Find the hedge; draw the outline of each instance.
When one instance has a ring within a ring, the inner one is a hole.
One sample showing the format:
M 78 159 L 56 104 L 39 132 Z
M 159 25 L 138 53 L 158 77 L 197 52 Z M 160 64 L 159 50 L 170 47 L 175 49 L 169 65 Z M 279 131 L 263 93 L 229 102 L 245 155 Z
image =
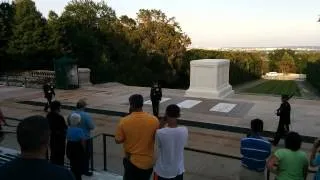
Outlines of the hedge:
M 317 62 L 308 62 L 307 67 L 306 73 L 307 75 L 307 81 L 311 84 L 320 92 L 320 61 L 315 61 Z

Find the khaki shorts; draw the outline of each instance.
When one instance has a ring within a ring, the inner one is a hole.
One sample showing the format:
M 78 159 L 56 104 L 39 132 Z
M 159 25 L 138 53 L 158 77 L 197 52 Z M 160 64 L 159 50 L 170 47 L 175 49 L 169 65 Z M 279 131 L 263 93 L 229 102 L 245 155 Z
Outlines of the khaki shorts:
M 263 180 L 265 179 L 265 175 L 264 172 L 261 172 L 253 171 L 241 166 L 241 168 L 239 174 L 239 180 Z

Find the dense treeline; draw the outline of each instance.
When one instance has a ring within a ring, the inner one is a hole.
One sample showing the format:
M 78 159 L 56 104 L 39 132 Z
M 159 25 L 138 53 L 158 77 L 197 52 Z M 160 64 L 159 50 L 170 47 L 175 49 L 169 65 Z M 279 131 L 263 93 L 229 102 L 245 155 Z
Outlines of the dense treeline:
M 307 63 L 309 62 L 313 62 L 319 60 L 320 60 L 320 53 L 316 52 L 299 51 L 295 51 L 288 49 L 280 49 L 272 52 L 268 54 L 269 63 L 269 67 L 270 71 L 285 73 L 296 73 L 303 74 L 307 73 Z
M 136 20 L 126 16 L 117 17 L 113 9 L 108 6 L 104 1 L 96 2 L 89 0 L 76 0 L 70 1 L 60 16 L 51 10 L 46 20 L 36 8 L 35 3 L 31 0 L 16 0 L 11 4 L 5 3 L 1 3 L 0 8 L 0 45 L 1 72 L 6 71 L 36 69 L 53 69 L 53 59 L 67 55 L 73 57 L 77 62 L 80 67 L 89 67 L 92 71 L 92 81 L 96 83 L 108 81 L 116 81 L 123 82 L 127 84 L 146 85 L 150 85 L 151 81 L 157 79 L 161 79 L 171 84 L 175 84 L 179 79 L 182 70 L 183 58 L 186 51 L 186 47 L 190 45 L 191 41 L 189 37 L 183 33 L 179 25 L 174 18 L 168 17 L 159 10 L 151 10 L 141 9 L 137 14 Z
M 309 62 L 307 65 L 307 79 L 309 83 L 313 85 L 317 90 L 318 88 L 319 94 L 320 92 L 320 61 L 315 61 L 317 62 Z
M 51 10 L 47 19 L 38 11 L 33 0 L 16 0 L 9 4 L 4 2 L 0 4 L 0 72 L 19 71 L 33 69 L 53 69 L 53 60 L 66 55 L 76 59 L 79 67 L 89 67 L 92 71 L 91 77 L 93 83 L 116 81 L 131 85 L 149 86 L 153 80 L 159 79 L 166 83 L 166 87 L 185 88 L 189 85 L 189 64 L 190 60 L 206 58 L 225 58 L 231 60 L 230 77 L 230 84 L 236 84 L 258 78 L 264 73 L 270 70 L 286 72 L 288 71 L 305 72 L 307 60 L 317 57 L 309 53 L 296 53 L 290 50 L 278 50 L 269 54 L 261 53 L 210 51 L 194 49 L 187 51 L 187 47 L 191 44 L 191 40 L 182 30 L 175 18 L 167 16 L 159 10 L 140 9 L 135 19 L 127 16 L 117 17 L 115 11 L 103 1 L 97 2 L 90 0 L 71 0 L 60 16 Z

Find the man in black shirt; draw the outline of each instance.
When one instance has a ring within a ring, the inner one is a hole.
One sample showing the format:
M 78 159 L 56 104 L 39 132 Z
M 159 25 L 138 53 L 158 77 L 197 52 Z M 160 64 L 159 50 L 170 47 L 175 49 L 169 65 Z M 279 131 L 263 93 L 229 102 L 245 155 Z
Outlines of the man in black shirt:
M 49 125 L 47 119 L 41 116 L 32 116 L 25 119 L 18 125 L 17 130 L 17 139 L 21 149 L 21 157 L 18 158 L 4 165 L 0 169 L 0 179 L 3 180 L 74 180 L 72 173 L 68 170 L 56 165 L 51 164 L 46 160 L 46 156 L 47 148 L 49 140 Z
M 282 95 L 281 99 L 282 101 L 282 105 L 281 103 L 280 108 L 277 109 L 276 115 L 279 116 L 279 121 L 277 131 L 275 135 L 274 139 L 272 142 L 274 146 L 278 146 L 277 145 L 279 142 L 281 137 L 282 137 L 289 132 L 289 126 L 291 122 L 290 118 L 291 108 L 291 107 L 288 101 L 292 96 L 291 97 L 287 95 Z
M 53 86 L 51 82 L 47 82 L 47 83 L 43 85 L 44 96 L 47 100 L 47 103 L 45 104 L 44 111 L 47 111 L 51 104 L 51 103 L 53 96 L 55 96 L 54 86 Z
M 152 103 L 153 113 L 154 116 L 158 117 L 159 113 L 159 105 L 162 98 L 162 90 L 159 84 L 159 82 L 155 82 L 152 87 L 151 90 L 150 94 L 150 98 Z
M 64 166 L 65 147 L 66 137 L 67 126 L 64 118 L 60 113 L 61 104 L 59 101 L 55 101 L 53 102 L 52 102 L 50 107 L 51 111 L 48 113 L 47 118 L 49 122 L 50 132 L 51 130 L 50 139 L 50 159 L 51 163 L 62 166 Z

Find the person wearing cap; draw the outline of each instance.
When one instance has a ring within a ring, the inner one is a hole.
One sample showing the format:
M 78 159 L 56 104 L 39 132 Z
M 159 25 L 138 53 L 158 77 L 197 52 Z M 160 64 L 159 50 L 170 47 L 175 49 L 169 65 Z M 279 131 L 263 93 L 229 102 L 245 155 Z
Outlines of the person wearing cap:
M 92 172 L 89 171 L 89 161 L 91 156 L 92 150 L 92 148 L 91 131 L 94 130 L 95 126 L 94 122 L 91 116 L 86 112 L 85 113 L 85 109 L 87 105 L 86 101 L 84 99 L 80 99 L 77 103 L 76 107 L 77 109 L 70 114 L 76 113 L 79 114 L 81 118 L 80 127 L 83 131 L 85 136 L 86 144 L 85 150 L 87 159 L 86 158 L 86 163 L 84 171 L 84 175 L 88 176 L 92 176 L 93 175 Z
M 159 83 L 160 82 L 154 82 L 151 88 L 150 94 L 150 98 L 152 103 L 153 113 L 154 116 L 158 117 L 159 113 L 159 105 L 162 98 L 162 89 Z
M 277 110 L 276 115 L 279 116 L 279 121 L 277 130 L 274 138 L 272 142 L 274 146 L 277 146 L 278 142 L 279 144 L 280 138 L 281 138 L 289 132 L 289 126 L 291 122 L 290 118 L 291 108 L 291 107 L 288 101 L 292 96 L 291 97 L 288 95 L 282 95 L 281 98 L 282 103 L 281 104 L 279 108 Z
M 67 131 L 67 146 L 66 150 L 68 159 L 69 157 L 71 169 L 76 179 L 77 180 L 82 180 L 81 176 L 84 171 L 86 157 L 85 150 L 85 136 L 83 130 L 79 127 L 81 122 L 81 117 L 78 113 L 75 113 L 71 114 L 68 120 L 69 127 Z
M 64 117 L 60 114 L 61 104 L 59 101 L 53 101 L 51 104 L 50 108 L 50 112 L 47 114 L 47 118 L 49 123 L 50 131 L 50 159 L 51 163 L 62 166 L 64 166 L 65 146 L 66 136 L 67 126 Z
M 49 108 L 51 104 L 53 96 L 55 96 L 54 86 L 53 85 L 50 80 L 47 80 L 47 84 L 46 82 L 43 86 L 44 95 L 45 99 L 46 97 L 47 103 L 45 104 L 44 111 L 46 111 L 46 113 Z
M 130 96 L 129 101 L 131 112 L 132 113 L 121 119 L 117 127 L 115 135 L 115 140 L 117 144 L 123 144 L 125 156 L 123 160 L 124 170 L 124 180 L 149 180 L 153 171 L 154 157 L 154 149 L 155 135 L 156 131 L 159 127 L 159 123 L 158 119 L 154 116 L 148 113 L 143 111 L 143 98 L 140 94 L 137 94 Z

